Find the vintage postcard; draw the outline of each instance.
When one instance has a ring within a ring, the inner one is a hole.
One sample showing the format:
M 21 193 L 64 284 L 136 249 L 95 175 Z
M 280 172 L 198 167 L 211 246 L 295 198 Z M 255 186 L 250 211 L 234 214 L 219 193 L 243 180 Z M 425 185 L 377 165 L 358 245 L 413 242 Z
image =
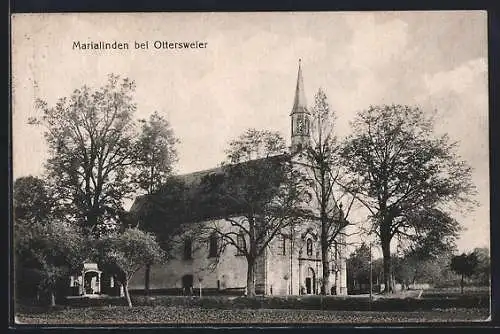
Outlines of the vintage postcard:
M 487 15 L 485 11 L 409 11 L 401 12 L 267 12 L 15 14 L 11 16 L 12 75 L 13 267 L 15 324 L 86 325 L 126 324 L 197 325 L 424 323 L 487 321 L 490 316 L 490 246 Z

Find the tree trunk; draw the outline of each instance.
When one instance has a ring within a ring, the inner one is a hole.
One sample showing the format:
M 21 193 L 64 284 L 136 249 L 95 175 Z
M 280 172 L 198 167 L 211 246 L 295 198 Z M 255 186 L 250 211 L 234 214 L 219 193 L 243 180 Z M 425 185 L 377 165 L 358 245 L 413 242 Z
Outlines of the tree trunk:
M 460 283 L 461 289 L 461 294 L 465 293 L 464 292 L 464 276 L 462 273 L 461 277 L 461 281 Z
M 325 295 L 329 293 L 330 277 L 330 272 L 328 248 L 328 231 L 327 227 L 328 221 L 324 221 L 327 219 L 322 219 L 321 230 L 321 241 L 320 239 L 321 247 L 321 251 L 322 271 L 321 294 Z
M 338 267 L 335 274 L 335 292 L 334 290 L 335 295 L 340 295 L 341 293 L 341 281 L 340 277 L 342 273 L 342 268 L 341 265 L 339 269 Z M 337 264 L 336 265 L 337 267 Z
M 254 269 L 255 263 L 255 259 L 247 259 L 247 282 L 246 284 L 247 296 L 252 297 L 256 295 L 255 290 Z
M 150 275 L 151 265 L 149 264 L 147 264 L 145 268 L 145 295 L 148 296 L 150 295 Z
M 325 295 L 330 293 L 330 269 L 328 255 L 328 248 L 327 246 L 325 251 L 322 245 L 322 276 L 321 295 Z
M 123 285 L 124 293 L 127 303 L 129 307 L 132 307 L 132 304 L 128 288 L 128 280 L 126 280 L 122 283 Z
M 87 225 L 85 227 L 89 233 L 93 235 L 98 237 L 100 236 L 102 231 L 99 230 L 100 226 L 99 225 L 99 216 L 97 212 L 98 212 L 99 208 L 93 205 L 87 213 L 86 218 L 86 223 Z
M 50 293 L 51 303 L 51 307 L 55 307 L 56 305 L 55 293 L 52 289 Z
M 384 285 L 384 289 L 383 293 L 392 293 L 393 291 L 392 281 L 392 277 L 390 249 L 390 240 L 384 240 L 384 238 L 382 238 L 381 242 L 383 257 L 383 269 Z
M 256 295 L 255 288 L 255 266 L 257 257 L 256 240 L 255 234 L 256 232 L 255 219 L 252 215 L 249 219 L 249 251 L 247 257 L 246 256 L 247 262 L 247 284 L 246 288 L 247 292 L 247 296 L 252 297 Z

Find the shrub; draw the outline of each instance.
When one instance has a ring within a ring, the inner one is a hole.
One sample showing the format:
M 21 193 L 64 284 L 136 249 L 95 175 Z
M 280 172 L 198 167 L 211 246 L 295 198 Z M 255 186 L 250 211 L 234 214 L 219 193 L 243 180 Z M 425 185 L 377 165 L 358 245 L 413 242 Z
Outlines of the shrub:
M 440 293 L 419 299 L 409 298 L 382 298 L 374 299 L 370 305 L 368 298 L 337 297 L 329 296 L 316 296 L 258 297 L 241 297 L 229 298 L 225 296 L 190 297 L 168 296 L 157 296 L 149 298 L 144 296 L 134 296 L 134 304 L 152 306 L 176 306 L 192 308 L 221 309 L 291 309 L 361 311 L 367 310 L 380 311 L 408 311 L 457 308 L 488 308 L 490 303 L 488 294 L 463 295 Z

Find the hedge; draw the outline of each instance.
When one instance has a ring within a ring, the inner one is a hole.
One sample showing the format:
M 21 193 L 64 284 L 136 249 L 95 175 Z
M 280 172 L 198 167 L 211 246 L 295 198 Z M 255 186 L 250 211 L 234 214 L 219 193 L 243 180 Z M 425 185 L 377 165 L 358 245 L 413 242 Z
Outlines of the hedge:
M 368 310 L 379 311 L 410 311 L 440 309 L 463 308 L 490 308 L 490 302 L 489 296 L 473 295 L 475 296 L 462 296 L 450 298 L 434 297 L 417 299 L 413 298 L 382 298 L 374 299 L 371 304 L 368 298 L 364 298 L 316 296 L 263 297 L 238 297 L 234 298 L 220 297 L 183 297 L 161 296 L 151 297 L 137 296 L 133 298 L 133 305 L 162 306 L 171 306 L 194 307 L 220 309 L 290 309 L 364 311 Z

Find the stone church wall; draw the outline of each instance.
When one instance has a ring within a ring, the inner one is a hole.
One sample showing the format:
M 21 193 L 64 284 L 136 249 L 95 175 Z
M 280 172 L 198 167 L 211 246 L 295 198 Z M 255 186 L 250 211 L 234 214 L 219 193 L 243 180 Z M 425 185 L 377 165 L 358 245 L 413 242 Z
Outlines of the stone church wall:
M 175 258 L 171 259 L 166 263 L 153 265 L 150 271 L 150 289 L 155 290 L 176 290 L 181 291 L 183 288 L 183 278 L 187 275 L 192 275 L 193 281 L 193 289 L 197 291 L 201 282 L 202 289 L 220 290 L 231 289 L 237 289 L 242 290 L 246 285 L 247 263 L 244 256 L 238 255 L 235 247 L 228 245 L 216 264 L 217 259 L 214 257 L 209 257 L 209 247 L 208 242 L 193 240 L 193 246 L 192 259 L 183 259 L 183 244 L 179 241 L 179 246 L 174 250 Z M 143 269 L 135 274 L 129 285 L 131 290 L 143 290 L 145 286 L 145 274 Z M 228 223 L 224 221 L 215 222 L 226 228 L 230 228 Z M 181 241 L 186 234 L 179 237 Z M 206 222 L 206 224 L 214 222 Z
M 271 295 L 284 295 L 304 293 L 319 293 L 322 273 L 319 236 L 311 230 L 307 232 L 308 228 L 313 228 L 313 224 L 307 224 L 294 233 L 293 250 L 288 231 L 283 231 L 285 238 L 285 251 L 283 255 L 283 240 L 281 235 L 277 236 L 268 246 L 262 257 L 258 259 L 255 269 L 256 292 Z M 183 276 L 192 274 L 193 282 L 193 293 L 197 294 L 201 280 L 202 290 L 210 290 L 214 292 L 233 291 L 237 293 L 243 293 L 246 286 L 247 264 L 245 257 L 237 254 L 235 246 L 228 245 L 215 266 L 216 258 L 208 258 L 209 247 L 207 242 L 198 242 L 193 245 L 192 260 L 182 260 L 183 251 L 181 242 L 175 253 L 179 255 L 164 264 L 152 265 L 150 272 L 150 290 L 165 290 L 179 294 L 183 293 Z M 339 285 L 335 294 L 346 294 L 346 287 L 345 257 L 338 263 L 339 279 L 337 283 L 333 272 L 330 279 L 331 285 Z M 129 286 L 131 290 L 143 290 L 145 286 L 145 274 L 143 269 L 136 273 L 132 279 Z M 230 224 L 222 220 L 216 223 L 221 224 L 227 229 L 231 229 Z M 311 239 L 312 249 L 308 255 L 307 248 L 307 239 Z M 307 289 L 307 278 L 311 278 Z

